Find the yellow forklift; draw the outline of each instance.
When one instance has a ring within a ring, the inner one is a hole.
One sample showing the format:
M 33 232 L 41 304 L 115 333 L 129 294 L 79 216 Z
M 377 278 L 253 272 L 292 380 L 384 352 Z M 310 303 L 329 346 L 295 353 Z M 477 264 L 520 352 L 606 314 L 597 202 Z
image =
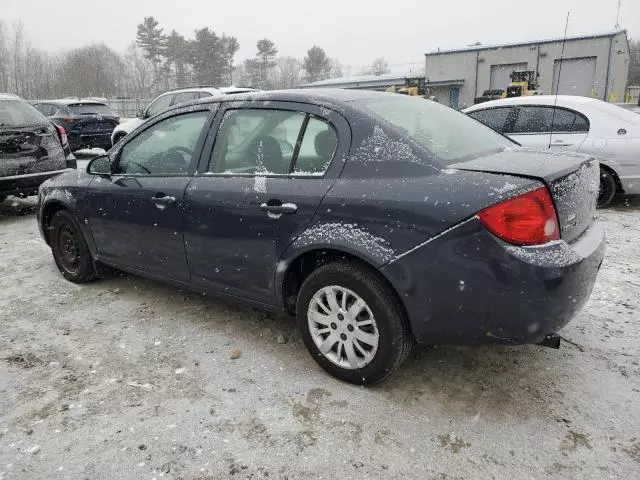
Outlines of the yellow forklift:
M 502 98 L 507 98 L 524 96 L 539 95 L 540 93 L 537 89 L 538 85 L 537 84 L 536 73 L 533 71 L 513 71 L 510 76 L 511 82 L 504 93 L 502 94 Z
M 398 87 L 394 86 L 390 87 L 385 90 L 386 92 L 402 94 L 412 96 L 419 96 L 427 99 L 428 92 L 425 83 L 425 78 L 405 78 L 405 85 Z

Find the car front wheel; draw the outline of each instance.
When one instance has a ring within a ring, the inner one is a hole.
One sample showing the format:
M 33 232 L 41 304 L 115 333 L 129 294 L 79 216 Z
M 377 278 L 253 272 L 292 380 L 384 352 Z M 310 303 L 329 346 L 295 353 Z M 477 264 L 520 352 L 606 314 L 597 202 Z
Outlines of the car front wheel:
M 85 240 L 82 234 L 70 213 L 65 210 L 60 210 L 55 213 L 50 222 L 50 243 L 55 263 L 62 274 L 66 279 L 75 283 L 86 283 L 95 279 L 97 275 L 93 261 Z
M 412 339 L 404 311 L 395 295 L 377 272 L 365 266 L 350 262 L 341 261 L 323 265 L 310 274 L 301 287 L 297 302 L 297 319 L 305 345 L 317 363 L 326 371 L 337 378 L 356 384 L 370 384 L 382 381 L 402 363 L 411 349 Z

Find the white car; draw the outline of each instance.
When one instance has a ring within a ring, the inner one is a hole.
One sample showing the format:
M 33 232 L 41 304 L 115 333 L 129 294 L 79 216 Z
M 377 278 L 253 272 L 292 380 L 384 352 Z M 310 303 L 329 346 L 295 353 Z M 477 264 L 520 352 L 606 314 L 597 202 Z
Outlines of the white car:
M 601 162 L 601 182 L 598 203 L 600 207 L 609 204 L 616 194 L 640 194 L 640 115 L 612 104 L 591 98 L 575 96 L 554 96 L 547 95 L 509 98 L 491 101 L 472 106 L 462 111 L 526 147 L 557 150 L 570 150 L 595 156 Z
M 139 111 L 136 118 L 131 119 L 118 125 L 113 131 L 111 136 L 112 146 L 125 136 L 130 133 L 143 123 L 149 118 L 175 105 L 193 100 L 224 94 L 232 94 L 250 92 L 256 90 L 251 88 L 236 87 L 232 86 L 228 87 L 199 86 L 197 87 L 181 88 L 166 92 L 160 95 L 143 110 Z

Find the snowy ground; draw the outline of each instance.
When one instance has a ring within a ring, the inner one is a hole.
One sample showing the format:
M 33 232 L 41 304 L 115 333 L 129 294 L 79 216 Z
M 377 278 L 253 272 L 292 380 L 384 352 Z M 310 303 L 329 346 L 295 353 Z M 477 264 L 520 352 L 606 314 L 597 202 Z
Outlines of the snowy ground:
M 368 389 L 343 384 L 325 375 L 306 353 L 291 319 L 274 317 L 137 278 L 119 277 L 79 287 L 64 281 L 55 269 L 48 249 L 39 238 L 30 202 L 9 200 L 0 211 L 0 479 L 312 479 L 388 478 L 393 479 L 631 479 L 640 477 L 640 199 L 599 212 L 609 237 L 609 250 L 589 305 L 562 333 L 582 347 L 565 344 L 559 351 L 534 346 L 465 348 L 444 347 L 418 350 L 386 384 Z M 229 358 L 235 348 L 242 352 L 238 360 Z

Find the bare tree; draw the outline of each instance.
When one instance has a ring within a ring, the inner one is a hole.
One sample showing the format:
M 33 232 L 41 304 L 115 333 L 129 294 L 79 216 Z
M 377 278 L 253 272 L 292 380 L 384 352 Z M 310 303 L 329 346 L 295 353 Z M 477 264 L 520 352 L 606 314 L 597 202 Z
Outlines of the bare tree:
M 10 61 L 10 57 L 8 41 L 6 35 L 6 28 L 4 22 L 0 21 L 0 92 L 5 92 L 9 90 Z
M 302 65 L 300 61 L 293 57 L 288 56 L 275 59 L 276 66 L 272 74 L 272 81 L 271 81 L 275 88 L 287 89 L 299 86 L 302 82 Z
M 371 67 L 371 74 L 378 76 L 384 74 L 390 73 L 389 65 L 386 59 L 382 57 L 377 57 L 374 61 Z
M 343 66 L 340 61 L 336 58 L 332 58 L 331 61 L 331 66 L 330 77 L 333 78 L 338 78 L 343 76 Z
M 153 74 L 154 72 L 152 62 L 146 58 L 144 52 L 133 42 L 126 52 L 125 56 L 126 74 L 125 79 L 126 83 L 125 92 L 128 96 L 133 96 L 137 98 L 147 98 L 150 94 L 150 88 L 153 81 Z

